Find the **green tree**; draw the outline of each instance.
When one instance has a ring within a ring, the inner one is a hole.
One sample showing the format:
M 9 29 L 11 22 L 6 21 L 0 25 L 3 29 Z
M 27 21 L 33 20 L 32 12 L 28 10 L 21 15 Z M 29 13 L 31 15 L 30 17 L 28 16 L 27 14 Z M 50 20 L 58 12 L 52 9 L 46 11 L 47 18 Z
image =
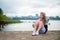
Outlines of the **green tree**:
M 3 11 L 0 7 L 0 15 L 3 15 Z
M 8 19 L 9 18 L 5 15 L 3 15 L 3 11 L 0 7 L 0 21 L 3 21 Z

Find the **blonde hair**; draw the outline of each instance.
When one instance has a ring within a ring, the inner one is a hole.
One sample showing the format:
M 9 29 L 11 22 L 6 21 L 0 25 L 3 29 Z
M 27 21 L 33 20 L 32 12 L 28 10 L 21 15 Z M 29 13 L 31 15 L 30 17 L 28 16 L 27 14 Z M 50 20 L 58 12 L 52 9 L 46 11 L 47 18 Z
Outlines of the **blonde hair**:
M 46 22 L 46 16 L 44 12 L 41 12 L 42 17 L 43 16 L 42 20 L 45 25 Z

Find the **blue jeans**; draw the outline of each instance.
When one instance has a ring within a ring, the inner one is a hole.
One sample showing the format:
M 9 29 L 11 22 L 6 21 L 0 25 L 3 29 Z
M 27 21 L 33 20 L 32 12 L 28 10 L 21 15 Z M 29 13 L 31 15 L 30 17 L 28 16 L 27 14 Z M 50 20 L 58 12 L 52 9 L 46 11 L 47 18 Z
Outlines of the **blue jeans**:
M 44 25 L 44 29 L 43 27 L 39 32 L 39 34 L 42 34 L 47 32 L 48 30 L 48 26 L 46 25 Z

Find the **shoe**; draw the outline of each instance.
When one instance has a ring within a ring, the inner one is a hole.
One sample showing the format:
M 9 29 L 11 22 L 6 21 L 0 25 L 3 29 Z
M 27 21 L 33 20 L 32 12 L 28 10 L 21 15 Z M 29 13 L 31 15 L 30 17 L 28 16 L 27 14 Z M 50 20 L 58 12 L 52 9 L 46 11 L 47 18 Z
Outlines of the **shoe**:
M 39 32 L 37 30 L 36 35 L 39 35 Z
M 33 30 L 32 36 L 35 36 L 36 34 L 35 30 L 34 32 Z

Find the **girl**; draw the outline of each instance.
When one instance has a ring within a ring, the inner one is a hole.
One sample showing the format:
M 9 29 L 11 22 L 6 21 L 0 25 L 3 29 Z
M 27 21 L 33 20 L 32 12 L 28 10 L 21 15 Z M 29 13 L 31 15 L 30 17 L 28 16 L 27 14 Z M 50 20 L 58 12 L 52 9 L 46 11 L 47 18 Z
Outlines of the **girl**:
M 34 26 L 34 30 L 32 34 L 34 36 L 35 35 L 39 35 L 39 33 L 44 33 L 46 30 L 44 26 L 45 24 L 46 26 L 46 18 L 45 13 L 41 12 L 40 17 L 35 23 Z

